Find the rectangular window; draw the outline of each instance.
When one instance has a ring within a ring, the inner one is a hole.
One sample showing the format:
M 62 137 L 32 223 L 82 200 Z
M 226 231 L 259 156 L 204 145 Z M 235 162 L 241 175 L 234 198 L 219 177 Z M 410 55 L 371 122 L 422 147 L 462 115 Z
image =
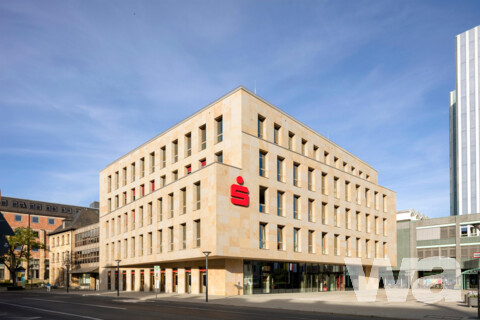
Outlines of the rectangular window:
M 324 154 L 324 162 L 325 164 L 329 164 L 329 153 L 325 151 Z
M 356 198 L 355 200 L 357 204 L 361 204 L 360 193 L 360 185 L 356 185 L 355 190 L 355 198 Z
M 299 172 L 299 168 L 300 164 L 296 163 L 293 163 L 293 182 L 294 186 L 300 187 L 299 179 L 300 181 Z
M 281 126 L 277 124 L 274 124 L 274 143 L 276 144 L 280 144 L 280 132 Z
M 158 217 L 157 218 L 158 222 L 164 221 L 163 220 L 163 198 L 158 198 L 157 201 L 157 213 Z
M 322 173 L 322 194 L 327 195 L 328 186 L 327 183 L 327 173 Z
M 284 250 L 284 226 L 279 226 L 281 225 L 277 226 L 277 250 Z
M 322 203 L 322 213 L 321 211 L 322 217 L 322 224 L 326 225 L 328 222 L 328 216 L 327 207 L 327 203 L 323 202 Z
M 259 248 L 262 249 L 267 249 L 266 244 L 266 223 L 260 223 L 259 226 Z
M 200 150 L 205 150 L 207 145 L 206 132 L 206 125 L 204 125 L 199 128 L 200 138 Z
M 295 134 L 291 132 L 289 132 L 288 137 L 288 147 L 290 150 L 294 150 L 294 138 Z
M 313 146 L 314 158 L 316 160 L 320 160 L 320 156 L 319 147 L 315 145 Z
M 348 166 L 346 162 L 343 162 L 343 168 L 346 173 L 348 169 Z
M 187 175 L 191 173 L 192 171 L 191 165 L 187 165 L 186 167 L 185 165 L 185 174 Z
M 191 156 L 192 150 L 192 143 L 191 134 L 190 132 L 185 135 L 185 153 L 186 157 L 187 157 Z
M 157 231 L 157 238 L 158 244 L 157 253 L 162 253 L 163 251 L 163 230 L 161 229 Z
M 308 199 L 308 220 L 309 222 L 313 222 L 315 221 L 314 210 L 314 200 L 312 199 Z
M 160 148 L 161 162 L 161 168 L 165 168 L 166 166 L 166 146 L 164 146 Z
M 108 192 L 111 192 L 112 190 L 112 178 L 110 174 L 107 178 L 107 188 Z
M 195 231 L 195 247 L 198 248 L 201 246 L 201 224 L 200 220 L 196 220 L 194 221 Z
M 366 214 L 366 229 L 368 230 L 365 230 L 369 233 L 371 232 L 370 219 L 370 215 L 368 214 Z
M 307 156 L 307 140 L 303 139 L 302 138 L 301 144 L 302 142 L 302 154 L 306 156 Z
M 365 190 L 365 202 L 367 207 L 370 207 L 369 196 L 369 190 L 367 187 Z
M 152 224 L 153 208 L 152 202 L 149 202 L 147 205 L 147 224 L 150 225 Z
M 388 209 L 387 204 L 387 196 L 385 195 L 383 195 L 383 211 L 386 212 L 387 212 L 387 207 Z
M 152 232 L 149 232 L 147 236 L 147 254 L 150 255 L 152 254 L 152 247 L 153 245 L 152 240 L 153 242 L 152 237 Z
M 350 183 L 349 181 L 345 181 L 345 199 L 346 201 L 350 201 L 351 200 L 350 193 Z
M 115 189 L 118 189 L 119 187 L 119 171 L 116 171 L 115 174 Z
M 48 224 L 51 225 L 55 225 L 55 219 L 53 218 L 49 218 L 48 220 Z
M 327 238 L 327 234 L 326 232 L 322 232 L 322 254 L 326 255 L 327 253 L 328 255 Z
M 142 158 L 140 160 L 140 178 L 143 178 L 145 175 L 145 160 L 146 159 Z
M 376 215 L 374 218 L 374 220 L 375 234 L 379 234 L 379 219 Z
M 169 217 L 167 218 L 173 218 L 174 214 L 174 193 L 171 193 L 168 195 L 169 199 Z
M 313 253 L 315 252 L 314 248 L 316 247 L 314 245 L 315 241 L 314 232 L 313 230 L 309 230 L 308 233 L 308 251 L 309 253 Z
M 143 235 L 140 235 L 139 238 L 139 250 L 138 254 L 139 256 L 143 256 L 144 254 L 144 247 L 143 243 L 144 239 L 143 240 Z
M 266 177 L 266 160 L 267 152 L 260 150 L 259 153 L 259 175 L 263 177 Z
M 347 229 L 351 229 L 351 213 L 350 209 L 346 209 L 345 219 L 346 221 L 346 227 Z
M 124 259 L 128 258 L 128 239 L 124 239 L 123 257 Z
M 156 181 L 152 180 L 150 182 L 150 192 L 156 191 L 155 190 L 155 182 Z
M 186 249 L 186 224 L 184 223 L 185 224 L 181 224 L 180 226 L 182 237 L 181 248 L 182 250 Z
M 371 240 L 366 240 L 366 252 L 367 258 L 371 258 Z
M 221 115 L 220 117 L 216 118 L 216 142 L 218 143 L 223 141 L 223 119 Z
M 20 215 L 15 215 L 15 222 L 21 222 L 22 220 L 22 216 Z
M 385 218 L 383 218 L 383 235 L 386 236 L 387 236 L 387 230 L 388 232 L 387 223 L 387 219 Z
M 374 206 L 376 210 L 379 210 L 379 205 L 378 207 L 379 201 L 378 196 L 379 198 L 378 192 L 375 191 L 374 194 Z
M 169 251 L 173 251 L 174 249 L 174 230 L 173 226 L 171 227 L 169 227 Z
M 127 183 L 127 167 L 124 167 L 122 170 L 122 186 L 125 186 Z
M 294 195 L 293 200 L 293 218 L 296 219 L 300 219 L 299 214 L 300 196 L 296 195 Z
M 356 238 L 356 256 L 360 258 L 361 256 L 361 240 L 360 238 Z
M 135 228 L 135 210 L 132 210 L 131 213 L 131 230 L 134 230 Z
M 300 252 L 299 236 L 300 230 L 299 228 L 294 228 L 293 243 L 294 248 L 294 252 Z
M 163 187 L 166 185 L 166 175 L 162 175 L 160 178 L 160 186 Z
M 134 161 L 132 164 L 131 162 L 131 182 L 135 181 L 136 177 L 135 176 L 136 173 L 135 172 L 136 166 Z
M 194 206 L 195 210 L 199 210 L 201 207 L 201 188 L 200 181 L 194 184 L 195 194 L 195 204 Z
M 178 140 L 174 140 L 172 143 L 172 163 L 176 163 L 178 160 Z
M 334 206 L 334 226 L 338 227 L 339 225 L 339 206 Z
M 334 194 L 336 198 L 340 198 L 339 185 L 339 178 L 335 177 L 334 178 Z
M 313 191 L 314 191 L 314 169 L 312 168 L 308 168 L 308 190 Z
M 266 213 L 266 194 L 267 188 L 262 186 L 260 186 L 259 189 L 259 212 L 264 213 Z
M 173 172 L 172 170 L 172 181 L 174 181 L 178 180 L 178 170 L 174 170 Z
M 139 227 L 142 228 L 143 226 L 144 217 L 144 213 L 143 206 L 140 206 L 139 209 L 139 217 L 138 221 L 139 223 Z
M 257 133 L 259 138 L 263 139 L 265 135 L 264 134 L 264 127 L 265 117 L 258 115 L 257 128 L 258 133 Z
M 339 159 L 336 157 L 334 157 L 334 166 L 337 168 L 339 168 Z
M 127 232 L 128 230 L 128 214 L 126 211 L 123 215 L 123 221 L 124 227 L 123 232 Z M 113 221 L 112 222 L 113 224 Z
M 181 214 L 186 214 L 187 210 L 187 197 L 186 188 L 184 188 L 180 190 L 181 194 L 181 210 Z
M 145 186 L 143 183 L 141 186 L 140 184 L 141 195 L 142 197 L 145 196 Z
M 204 158 L 200 160 L 199 159 L 200 165 L 200 167 L 205 167 L 206 165 L 206 159 Z
M 284 158 L 280 157 L 277 157 L 277 180 L 283 182 L 284 182 Z
M 150 173 L 156 172 L 155 171 L 155 152 L 151 152 L 150 155 Z
M 334 252 L 336 256 L 340 255 L 340 246 L 339 242 L 340 240 L 340 236 L 337 234 L 335 234 L 334 237 Z
M 383 242 L 383 258 L 386 258 L 384 259 L 388 258 L 388 250 L 387 243 L 385 242 Z
M 115 208 L 119 208 L 120 204 L 119 206 L 119 195 L 116 195 L 115 198 Z
M 379 258 L 379 243 L 380 242 L 376 241 L 375 241 L 374 245 L 375 243 L 374 250 L 375 250 L 374 253 L 374 258 Z
M 220 151 L 215 154 L 216 162 L 223 163 L 223 153 L 224 152 Z
M 127 192 L 125 192 L 127 191 L 123 192 L 122 197 L 123 201 L 123 205 L 126 205 L 127 203 Z M 133 197 L 132 201 L 135 200 Z
M 361 220 L 360 212 L 358 211 L 356 211 L 356 229 L 357 231 L 361 231 L 361 222 L 360 218 Z
M 345 243 L 346 247 L 345 250 L 346 248 L 345 252 L 346 250 L 345 254 L 347 257 L 351 256 L 350 253 L 350 237 L 348 236 L 346 236 Z
M 284 216 L 283 207 L 283 206 L 284 198 L 283 200 L 284 193 L 280 191 L 277 191 L 277 216 Z

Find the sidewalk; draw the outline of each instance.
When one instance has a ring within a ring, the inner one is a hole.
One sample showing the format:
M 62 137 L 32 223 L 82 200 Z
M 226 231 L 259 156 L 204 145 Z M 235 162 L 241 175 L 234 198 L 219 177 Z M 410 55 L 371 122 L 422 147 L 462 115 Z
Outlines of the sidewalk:
M 228 305 L 233 306 L 269 308 L 340 314 L 371 316 L 380 318 L 407 319 L 442 319 L 455 320 L 476 319 L 477 308 L 469 308 L 463 301 L 453 302 L 441 302 L 433 304 L 428 304 L 415 300 L 410 291 L 406 302 L 387 302 L 385 290 L 379 290 L 376 302 L 358 302 L 353 291 L 308 293 L 251 295 L 226 297 L 209 295 L 209 304 Z M 205 295 L 181 294 L 171 294 L 159 293 L 158 300 L 166 301 L 198 303 L 205 304 Z M 155 292 L 120 292 L 120 300 L 131 299 L 155 303 Z M 73 294 L 111 296 L 116 299 L 116 291 L 97 292 L 93 291 L 69 291 Z M 67 293 L 63 290 L 53 290 L 53 293 Z

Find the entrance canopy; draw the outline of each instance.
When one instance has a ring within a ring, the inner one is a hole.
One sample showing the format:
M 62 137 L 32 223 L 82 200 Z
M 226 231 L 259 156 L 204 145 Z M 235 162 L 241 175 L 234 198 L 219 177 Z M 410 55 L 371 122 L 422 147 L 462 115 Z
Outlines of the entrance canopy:
M 477 274 L 480 270 L 480 268 L 473 268 L 475 269 L 470 269 L 465 271 L 460 274 L 465 275 Z

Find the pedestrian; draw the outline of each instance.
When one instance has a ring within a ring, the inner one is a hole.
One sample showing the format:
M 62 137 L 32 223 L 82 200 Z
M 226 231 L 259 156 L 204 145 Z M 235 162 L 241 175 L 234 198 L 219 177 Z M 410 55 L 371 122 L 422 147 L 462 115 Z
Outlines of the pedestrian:
M 50 283 L 47 283 L 46 288 L 47 288 L 47 292 L 51 292 L 51 287 Z

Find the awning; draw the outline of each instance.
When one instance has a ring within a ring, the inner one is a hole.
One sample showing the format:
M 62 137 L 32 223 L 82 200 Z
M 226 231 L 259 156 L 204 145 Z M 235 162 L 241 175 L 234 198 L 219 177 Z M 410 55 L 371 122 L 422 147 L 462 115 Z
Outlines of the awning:
M 465 271 L 460 274 L 464 275 L 469 275 L 474 274 L 476 275 L 480 270 L 480 268 L 476 268 L 474 269 L 470 269 Z
M 84 267 L 86 268 L 81 268 L 69 271 L 71 272 L 69 273 L 75 274 L 92 273 L 97 273 L 99 272 L 99 268 L 97 267 Z

